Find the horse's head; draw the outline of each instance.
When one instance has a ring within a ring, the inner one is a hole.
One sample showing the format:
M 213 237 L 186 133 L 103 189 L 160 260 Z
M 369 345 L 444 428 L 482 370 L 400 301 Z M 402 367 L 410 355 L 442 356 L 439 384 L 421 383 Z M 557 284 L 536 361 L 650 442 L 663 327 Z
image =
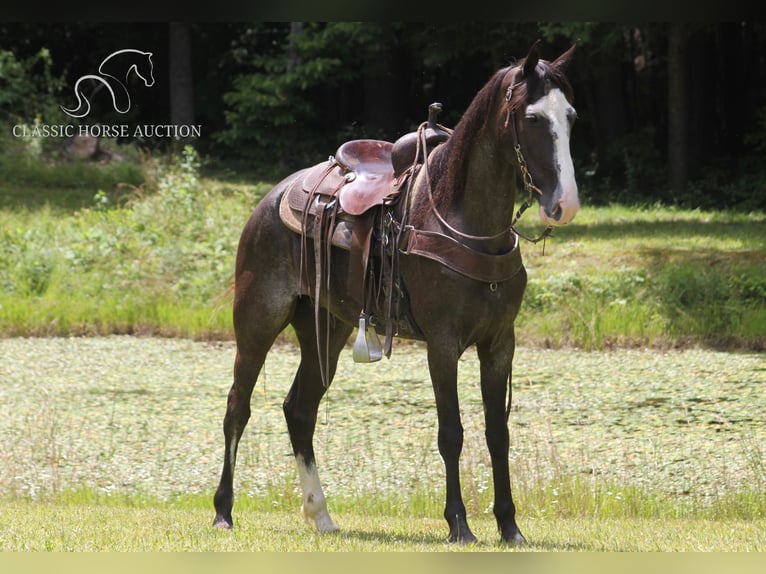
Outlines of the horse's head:
M 153 69 L 152 52 L 135 51 L 141 56 L 138 60 L 138 63 L 134 64 L 127 72 L 133 71 L 143 80 L 146 87 L 153 87 L 155 80 L 153 76 Z
M 500 115 L 506 134 L 509 130 L 514 145 L 522 155 L 514 154 L 514 161 L 518 161 L 523 172 L 525 163 L 534 186 L 539 193 L 540 215 L 546 225 L 558 226 L 570 223 L 579 209 L 578 190 L 569 145 L 571 129 L 577 116 L 572 103 L 572 89 L 564 73 L 573 52 L 574 46 L 551 63 L 539 58 L 535 42 L 526 58 L 506 72 L 501 83 L 501 88 L 504 98 L 503 111 Z

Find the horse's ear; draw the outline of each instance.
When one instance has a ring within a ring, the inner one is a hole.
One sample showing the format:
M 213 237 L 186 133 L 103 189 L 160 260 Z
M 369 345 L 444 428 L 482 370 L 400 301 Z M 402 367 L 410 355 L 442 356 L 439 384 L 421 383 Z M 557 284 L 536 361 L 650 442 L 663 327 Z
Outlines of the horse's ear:
M 562 72 L 565 72 L 570 62 L 575 50 L 577 44 L 575 43 L 565 52 L 561 55 L 554 61 L 551 64 L 552 67 L 557 69 Z
M 541 41 L 539 39 L 534 42 L 529 51 L 529 52 L 524 61 L 523 70 L 523 76 L 527 77 L 531 76 L 534 72 L 537 64 L 539 60 L 539 56 L 538 45 Z

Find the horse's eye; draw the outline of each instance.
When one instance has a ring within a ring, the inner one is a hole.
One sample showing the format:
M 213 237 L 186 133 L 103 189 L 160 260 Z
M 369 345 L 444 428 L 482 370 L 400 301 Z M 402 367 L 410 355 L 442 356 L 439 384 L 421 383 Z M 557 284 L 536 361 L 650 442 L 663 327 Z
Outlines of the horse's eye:
M 537 124 L 539 121 L 539 115 L 535 114 L 527 114 L 526 116 L 526 120 L 531 124 Z

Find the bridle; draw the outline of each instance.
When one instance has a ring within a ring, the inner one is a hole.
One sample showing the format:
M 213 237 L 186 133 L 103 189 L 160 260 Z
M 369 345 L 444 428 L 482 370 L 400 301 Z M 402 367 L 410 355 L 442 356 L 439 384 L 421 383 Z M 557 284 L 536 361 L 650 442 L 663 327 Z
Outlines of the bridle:
M 550 236 L 553 230 L 552 226 L 547 226 L 538 236 L 532 237 L 520 231 L 515 227 L 526 210 L 533 205 L 535 194 L 542 196 L 542 192 L 534 183 L 523 154 L 517 132 L 515 121 L 511 121 L 511 117 L 516 111 L 509 106 L 504 127 L 508 128 L 510 124 L 519 171 L 527 196 L 515 214 L 509 226 L 496 234 L 487 236 L 478 236 L 462 232 L 449 224 L 439 211 L 434 200 L 430 177 L 428 169 L 428 158 L 426 154 L 426 130 L 428 126 L 428 122 L 421 123 L 417 131 L 417 144 L 415 158 L 410 173 L 414 174 L 418 161 L 422 157 L 422 167 L 431 210 L 440 224 L 455 236 L 472 241 L 491 241 L 512 233 L 534 244 Z M 411 176 L 408 183 L 408 188 L 406 193 L 405 210 L 409 209 L 409 192 L 414 183 L 415 178 Z M 516 84 L 512 84 L 507 90 L 505 97 L 506 102 L 510 102 Z M 438 128 L 450 134 L 454 131 L 436 123 Z
M 509 104 L 504 128 L 510 124 L 514 143 L 514 148 L 521 177 L 527 196 L 515 215 L 511 224 L 510 229 L 519 236 L 532 243 L 537 243 L 549 236 L 553 232 L 553 227 L 549 225 L 536 237 L 531 237 L 517 230 L 515 226 L 525 211 L 534 204 L 534 193 L 542 197 L 542 192 L 534 183 L 521 149 L 520 141 L 517 133 L 516 122 L 511 120 L 512 113 L 515 114 L 516 110 L 512 110 Z M 506 102 L 510 103 L 512 98 L 513 90 L 516 84 L 512 83 L 508 88 L 505 97 Z

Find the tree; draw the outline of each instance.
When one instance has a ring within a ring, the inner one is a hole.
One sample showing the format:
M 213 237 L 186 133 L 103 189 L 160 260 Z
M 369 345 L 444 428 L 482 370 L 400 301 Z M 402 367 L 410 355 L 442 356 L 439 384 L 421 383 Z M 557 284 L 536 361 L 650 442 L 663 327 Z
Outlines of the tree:
M 169 26 L 169 75 L 170 97 L 170 109 L 171 123 L 178 125 L 188 125 L 194 123 L 193 79 L 192 72 L 191 27 L 189 23 L 171 22 Z
M 669 185 L 672 191 L 679 192 L 685 189 L 688 178 L 688 151 L 687 128 L 688 123 L 687 104 L 687 51 L 688 33 L 685 23 L 671 23 L 668 29 L 668 56 L 667 60 L 668 88 L 668 161 Z

